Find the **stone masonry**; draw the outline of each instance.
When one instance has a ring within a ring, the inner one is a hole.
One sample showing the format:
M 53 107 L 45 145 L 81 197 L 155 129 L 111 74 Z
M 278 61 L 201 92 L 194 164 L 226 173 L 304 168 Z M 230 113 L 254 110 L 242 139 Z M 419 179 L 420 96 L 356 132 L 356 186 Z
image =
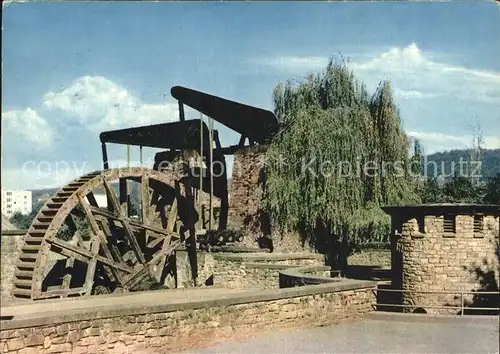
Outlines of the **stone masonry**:
M 396 235 L 393 241 L 393 258 L 392 262 L 393 276 L 393 287 L 401 290 L 417 291 L 456 292 L 452 294 L 439 293 L 435 294 L 410 292 L 401 294 L 401 303 L 405 305 L 414 305 L 404 310 L 411 311 L 421 307 L 428 313 L 459 313 L 460 309 L 445 310 L 429 308 L 425 306 L 461 306 L 461 292 L 468 292 L 498 289 L 499 279 L 498 249 L 499 225 L 498 209 L 484 207 L 479 210 L 476 208 L 450 205 L 416 207 L 404 207 L 391 209 L 393 225 Z M 464 298 L 464 305 L 472 305 L 475 301 L 474 294 L 466 294 Z
M 41 316 L 34 312 L 32 320 L 26 313 L 29 309 L 20 309 L 23 320 L 2 321 L 0 349 L 2 353 L 30 354 L 67 353 L 139 353 L 145 351 L 152 353 L 179 352 L 186 349 L 209 345 L 227 338 L 236 338 L 272 330 L 291 328 L 303 328 L 333 324 L 344 319 L 356 319 L 371 311 L 374 300 L 373 282 L 359 282 L 347 286 L 339 284 L 325 284 L 296 288 L 229 294 L 230 290 L 224 289 L 225 296 L 219 295 L 207 300 L 210 296 L 199 295 L 183 296 L 189 300 L 183 303 L 169 304 L 173 295 L 164 294 L 164 299 L 157 299 L 158 295 L 144 294 L 133 294 L 138 300 L 126 300 L 127 304 L 121 302 L 120 298 L 113 298 L 111 305 L 81 310 L 77 307 L 85 307 L 76 302 L 67 311 Z M 83 298 L 82 303 L 95 300 Z M 205 290 L 192 290 L 202 294 Z
M 215 261 L 214 272 L 214 284 L 233 289 L 277 289 L 279 286 L 279 272 L 284 269 L 292 268 L 301 266 L 324 265 L 324 256 L 317 254 L 294 253 L 284 254 L 269 253 L 247 254 L 214 254 Z
M 261 199 L 263 190 L 264 174 L 265 153 L 266 151 L 265 147 L 258 146 L 246 147 L 239 150 L 234 154 L 234 158 L 231 184 L 230 197 L 229 219 L 232 224 L 237 225 L 252 223 L 257 221 L 261 205 Z

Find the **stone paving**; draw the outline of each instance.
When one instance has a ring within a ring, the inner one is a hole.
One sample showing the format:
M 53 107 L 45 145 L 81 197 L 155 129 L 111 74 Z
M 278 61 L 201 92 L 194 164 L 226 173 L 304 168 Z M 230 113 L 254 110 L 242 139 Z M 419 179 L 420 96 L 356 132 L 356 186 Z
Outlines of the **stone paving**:
M 374 314 L 363 320 L 326 327 L 303 330 L 276 332 L 271 334 L 258 336 L 246 340 L 221 343 L 214 346 L 188 352 L 193 354 L 198 353 L 293 353 L 467 353 L 473 354 L 480 353 L 499 353 L 499 322 L 497 317 L 464 317 L 416 317 L 420 315 L 405 315 L 413 317 L 389 316 Z

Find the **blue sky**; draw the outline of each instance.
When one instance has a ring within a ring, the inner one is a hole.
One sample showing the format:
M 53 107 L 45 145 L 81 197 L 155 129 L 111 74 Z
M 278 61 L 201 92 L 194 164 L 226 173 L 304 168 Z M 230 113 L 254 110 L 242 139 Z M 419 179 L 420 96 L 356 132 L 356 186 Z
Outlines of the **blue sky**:
M 421 139 L 427 152 L 471 146 L 472 127 L 479 119 L 487 148 L 500 148 L 500 7 L 491 2 L 464 3 L 372 2 L 351 3 L 271 2 L 170 2 L 150 3 L 124 2 L 92 3 L 77 2 L 73 3 L 12 3 L 4 7 L 3 17 L 2 164 L 2 189 L 27 189 L 59 185 L 78 175 L 100 167 L 99 131 L 177 120 L 177 107 L 170 95 L 170 87 L 181 85 L 272 110 L 271 94 L 276 84 L 291 78 L 299 79 L 326 66 L 328 58 L 339 53 L 350 59 L 351 67 L 372 92 L 380 80 L 389 79 L 392 83 L 405 128 L 410 135 Z M 127 153 L 124 146 L 110 149 L 110 159 L 124 159 Z M 223 144 L 235 144 L 239 138 L 221 127 Z M 198 118 L 196 112 L 189 111 L 189 118 Z

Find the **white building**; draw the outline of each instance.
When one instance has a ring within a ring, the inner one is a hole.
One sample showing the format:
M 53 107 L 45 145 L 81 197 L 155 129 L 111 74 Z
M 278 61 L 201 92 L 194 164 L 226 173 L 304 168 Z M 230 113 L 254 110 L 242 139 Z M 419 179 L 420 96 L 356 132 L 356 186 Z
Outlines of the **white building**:
M 14 190 L 1 190 L 1 210 L 3 214 L 10 218 L 17 212 L 19 212 L 26 215 L 32 212 L 32 191 Z

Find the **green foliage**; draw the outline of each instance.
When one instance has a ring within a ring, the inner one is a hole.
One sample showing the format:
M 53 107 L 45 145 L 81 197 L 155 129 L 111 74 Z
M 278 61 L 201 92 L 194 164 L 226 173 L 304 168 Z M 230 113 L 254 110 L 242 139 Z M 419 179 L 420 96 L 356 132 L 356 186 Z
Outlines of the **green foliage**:
M 443 191 L 443 196 L 444 202 L 457 203 L 481 203 L 481 193 L 480 188 L 476 187 L 472 182 L 471 178 L 464 177 L 458 176 L 460 177 L 455 177 L 444 186 Z
M 304 82 L 294 85 L 290 82 L 285 85 L 278 85 L 274 92 L 275 113 L 284 128 L 268 149 L 268 165 L 264 208 L 274 222 L 282 229 L 299 229 L 309 238 L 325 228 L 330 238 L 352 242 L 386 239 L 389 229 L 389 217 L 380 209 L 380 205 L 397 205 L 419 201 L 410 172 L 409 140 L 401 126 L 399 115 L 389 82 L 383 82 L 371 98 L 362 84 L 357 81 L 344 63 L 330 62 L 325 72 L 307 78 Z M 368 169 L 375 166 L 376 170 Z
M 10 221 L 13 225 L 19 229 L 28 229 L 36 216 L 39 210 L 40 210 L 44 203 L 42 202 L 37 202 L 37 203 L 33 205 L 31 214 L 25 215 L 24 215 L 19 212 L 14 213 L 12 217 L 11 216 Z
M 443 187 L 439 186 L 436 178 L 431 178 L 426 181 L 421 191 L 421 198 L 423 203 L 462 203 L 485 204 L 500 204 L 500 172 L 494 177 L 490 178 L 485 185 L 478 185 L 474 184 L 471 178 L 463 177 L 455 177 L 445 183 Z
M 72 214 L 67 217 L 72 219 L 77 231 L 79 232 L 81 237 L 85 239 L 91 237 L 92 233 L 89 222 L 86 217 L 82 206 L 79 204 L 72 210 Z M 57 233 L 56 237 L 66 241 L 70 241 L 75 233 L 68 227 L 67 223 L 64 223 Z M 71 221 L 67 219 L 66 222 Z
M 436 178 L 429 178 L 425 183 L 421 191 L 421 198 L 423 203 L 440 203 L 444 202 L 444 198 L 442 189 L 440 187 Z
M 27 215 L 22 214 L 19 212 L 15 212 L 11 218 L 10 217 L 10 221 L 16 228 L 21 229 L 28 229 L 31 224 L 32 221 L 31 214 Z
M 500 205 L 500 173 L 497 173 L 497 175 L 491 178 L 488 182 L 485 188 L 485 192 L 484 201 L 485 204 L 496 204 Z

